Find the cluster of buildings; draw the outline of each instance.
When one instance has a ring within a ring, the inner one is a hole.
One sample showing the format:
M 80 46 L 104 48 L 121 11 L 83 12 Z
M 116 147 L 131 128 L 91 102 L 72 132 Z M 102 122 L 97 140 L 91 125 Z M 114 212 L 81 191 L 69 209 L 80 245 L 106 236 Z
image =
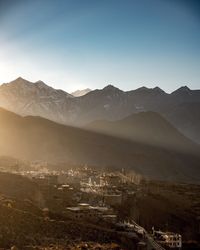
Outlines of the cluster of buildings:
M 67 217 L 72 219 L 96 221 L 100 220 L 115 223 L 117 220 L 117 216 L 114 208 L 120 206 L 127 197 L 127 195 L 134 195 L 133 188 L 137 187 L 134 183 L 133 179 L 129 178 L 123 173 L 115 173 L 101 172 L 85 167 L 84 168 L 57 172 L 54 171 L 50 172 L 29 172 L 27 176 L 39 185 L 41 191 L 45 194 L 46 202 L 50 207 L 48 208 L 53 209 L 57 212 L 62 212 Z
M 84 192 L 95 195 L 102 198 L 101 199 L 103 204 L 113 207 L 114 206 L 118 206 L 122 204 L 124 200 L 126 200 L 128 196 L 134 195 L 136 188 L 137 190 L 137 185 L 135 184 L 134 179 L 127 176 L 123 173 L 119 172 L 114 172 L 110 173 L 104 172 L 94 176 L 88 176 L 87 180 L 86 177 L 80 184 L 82 193 L 83 192 Z

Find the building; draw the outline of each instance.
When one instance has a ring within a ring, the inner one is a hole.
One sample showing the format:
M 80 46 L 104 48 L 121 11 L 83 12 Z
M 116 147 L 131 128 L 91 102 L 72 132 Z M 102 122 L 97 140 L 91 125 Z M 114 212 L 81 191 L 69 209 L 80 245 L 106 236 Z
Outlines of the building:
M 160 244 L 167 247 L 174 249 L 181 249 L 182 245 L 182 238 L 180 234 L 178 234 L 171 232 L 163 232 L 159 230 L 159 231 L 154 230 L 154 227 L 153 230 L 153 236 L 156 241 Z
M 117 215 L 113 214 L 107 214 L 109 215 L 104 214 L 106 215 L 102 215 L 102 219 L 107 222 L 112 223 L 116 223 L 117 221 Z
M 99 211 L 93 207 L 86 203 L 81 203 L 77 205 L 79 206 L 73 207 L 67 207 L 65 212 L 64 213 L 66 216 L 72 219 L 84 220 L 85 219 L 89 220 L 92 219 L 92 220 L 100 218 L 99 217 Z
M 116 221 L 116 215 L 112 214 L 110 209 L 106 207 L 102 207 L 96 206 L 98 207 L 90 206 L 89 204 L 85 203 L 81 203 L 77 205 L 79 206 L 73 207 L 67 207 L 64 213 L 66 216 L 72 219 L 81 220 L 91 220 L 93 221 L 98 220 L 101 218 L 107 221 Z
M 103 196 L 103 200 L 106 205 L 112 206 L 116 206 L 121 205 L 122 201 L 122 194 L 106 194 Z
M 40 176 L 35 176 L 31 179 L 34 181 L 40 186 L 46 186 L 53 185 L 51 186 L 56 185 L 58 184 L 58 176 L 56 175 L 42 175 Z
M 116 186 L 120 185 L 122 181 L 121 182 L 121 178 L 117 175 L 113 174 L 106 174 L 100 177 L 100 186 Z

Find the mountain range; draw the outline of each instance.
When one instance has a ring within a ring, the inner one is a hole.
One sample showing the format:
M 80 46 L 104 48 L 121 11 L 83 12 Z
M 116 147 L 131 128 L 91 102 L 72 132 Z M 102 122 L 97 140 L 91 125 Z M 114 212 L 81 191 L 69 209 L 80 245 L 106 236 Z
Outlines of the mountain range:
M 41 81 L 34 83 L 28 81 L 22 78 L 19 78 L 9 83 L 0 85 L 0 106 L 23 116 L 31 115 L 32 116 L 40 116 L 62 124 L 77 126 L 86 126 L 87 124 L 96 120 L 107 120 L 114 121 L 119 120 L 136 113 L 147 111 L 151 111 L 159 113 L 181 132 L 186 136 L 196 142 L 200 143 L 200 90 L 192 90 L 185 86 L 180 88 L 169 94 L 157 87 L 151 89 L 144 87 L 130 91 L 123 91 L 111 85 L 99 90 L 94 90 L 82 96 L 76 97 L 61 90 L 57 90 L 50 87 Z
M 109 135 L 84 129 L 59 124 L 44 118 L 31 116 L 23 117 L 0 108 L 0 154 L 10 156 L 27 161 L 38 160 L 42 160 L 52 163 L 79 164 L 83 165 L 86 164 L 105 168 L 109 167 L 117 169 L 125 168 L 131 170 L 148 178 L 162 180 L 177 181 L 200 182 L 200 165 L 199 146 L 183 136 L 177 130 L 173 128 L 157 114 L 142 113 L 140 118 L 136 117 L 136 120 L 132 119 L 128 123 L 132 123 L 135 127 L 139 126 L 139 120 L 143 121 L 151 118 L 153 125 L 155 119 L 159 133 L 166 134 L 168 138 L 168 142 L 161 145 L 156 143 L 156 139 L 157 134 L 150 127 L 145 134 L 154 141 L 150 142 L 140 141 L 132 139 Z M 183 147 L 175 148 L 168 148 L 170 140 L 175 141 Z M 122 121 L 123 124 L 128 121 Z

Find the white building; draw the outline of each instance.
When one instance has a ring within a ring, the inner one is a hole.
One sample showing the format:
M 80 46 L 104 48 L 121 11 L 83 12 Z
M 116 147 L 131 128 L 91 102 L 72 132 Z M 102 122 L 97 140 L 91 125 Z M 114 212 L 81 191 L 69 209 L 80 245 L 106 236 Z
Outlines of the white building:
M 157 241 L 161 244 L 173 249 L 181 249 L 182 245 L 182 236 L 179 234 L 178 234 L 171 232 L 163 232 L 159 230 L 159 231 L 154 230 L 154 227 L 153 230 L 153 235 L 155 240 Z

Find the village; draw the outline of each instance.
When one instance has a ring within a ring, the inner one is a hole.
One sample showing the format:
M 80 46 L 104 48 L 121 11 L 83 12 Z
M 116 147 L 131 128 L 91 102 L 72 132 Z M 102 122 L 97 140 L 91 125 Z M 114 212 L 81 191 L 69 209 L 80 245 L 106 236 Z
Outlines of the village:
M 129 244 L 131 250 L 131 241 L 137 242 L 137 249 L 161 249 L 182 249 L 182 237 L 179 233 L 168 231 L 155 230 L 153 224 L 151 230 L 148 230 L 138 224 L 138 213 L 132 209 L 131 216 L 124 216 L 122 209 L 127 200 L 137 200 L 138 195 L 142 195 L 141 184 L 143 180 L 139 174 L 129 173 L 122 169 L 119 171 L 112 171 L 108 170 L 100 171 L 86 166 L 79 168 L 69 169 L 65 171 L 52 171 L 45 167 L 36 167 L 35 169 L 19 171 L 16 173 L 27 177 L 37 184 L 43 196 L 38 198 L 39 205 L 43 212 L 45 220 L 54 220 L 53 214 L 57 214 L 61 221 L 68 219 L 75 221 L 84 221 L 92 225 L 98 226 L 100 228 L 106 228 L 123 234 L 123 236 Z

